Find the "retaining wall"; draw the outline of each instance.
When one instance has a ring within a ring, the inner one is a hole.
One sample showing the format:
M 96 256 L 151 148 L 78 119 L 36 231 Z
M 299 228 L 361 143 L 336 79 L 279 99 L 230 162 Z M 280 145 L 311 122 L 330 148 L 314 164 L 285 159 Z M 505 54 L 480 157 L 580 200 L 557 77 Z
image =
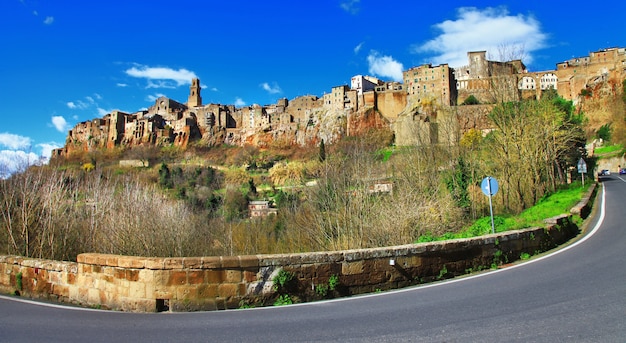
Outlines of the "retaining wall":
M 595 186 L 569 214 L 547 219 L 547 228 L 532 228 L 472 238 L 380 248 L 310 253 L 238 256 L 164 258 L 135 257 L 87 253 L 78 255 L 77 262 L 63 262 L 11 256 L 0 256 L 0 292 L 17 293 L 27 297 L 45 299 L 106 309 L 139 312 L 215 310 L 272 304 L 278 296 L 287 294 L 294 302 L 317 300 L 330 297 L 345 296 L 404 287 L 451 277 L 517 260 L 523 254 L 535 254 L 555 247 L 575 237 L 580 231 L 572 219 L 576 216 L 586 217 L 595 194 Z M 294 277 L 281 287 L 274 285 L 273 279 L 283 270 Z M 338 281 L 336 287 L 328 287 L 331 278 Z

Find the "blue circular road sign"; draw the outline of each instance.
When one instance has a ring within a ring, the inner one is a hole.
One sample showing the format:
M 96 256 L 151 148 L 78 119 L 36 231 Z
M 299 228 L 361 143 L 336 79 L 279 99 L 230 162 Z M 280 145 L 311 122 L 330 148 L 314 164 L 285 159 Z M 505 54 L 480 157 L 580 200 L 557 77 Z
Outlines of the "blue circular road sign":
M 497 181 L 495 178 L 488 176 L 483 179 L 481 183 L 481 189 L 483 193 L 487 196 L 491 196 L 496 194 L 499 186 Z

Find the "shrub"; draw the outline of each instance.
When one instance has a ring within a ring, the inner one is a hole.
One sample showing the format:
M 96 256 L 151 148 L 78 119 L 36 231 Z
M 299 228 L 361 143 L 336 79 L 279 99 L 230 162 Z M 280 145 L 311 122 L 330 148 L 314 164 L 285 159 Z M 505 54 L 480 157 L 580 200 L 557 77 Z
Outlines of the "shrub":
M 475 105 L 480 104 L 479 100 L 473 95 L 470 95 L 463 101 L 462 105 Z

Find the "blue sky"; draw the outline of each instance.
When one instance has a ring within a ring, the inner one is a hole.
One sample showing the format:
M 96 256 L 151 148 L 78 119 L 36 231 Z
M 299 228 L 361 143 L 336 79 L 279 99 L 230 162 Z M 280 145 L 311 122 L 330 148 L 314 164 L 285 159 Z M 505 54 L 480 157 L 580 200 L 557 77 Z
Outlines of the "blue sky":
M 353 75 L 373 75 L 385 80 L 401 80 L 401 71 L 424 63 L 465 65 L 467 51 L 486 50 L 491 59 L 497 60 L 502 46 L 521 48 L 524 60 L 530 71 L 551 70 L 559 62 L 607 47 L 626 46 L 624 17 L 626 1 L 610 1 L 577 6 L 572 3 L 533 0 L 509 2 L 481 1 L 466 2 L 458 1 L 424 2 L 412 0 L 377 1 L 373 0 L 266 1 L 118 0 L 1 0 L 0 47 L 2 62 L 0 66 L 0 168 L 18 159 L 48 156 L 51 148 L 63 146 L 68 130 L 80 122 L 101 117 L 115 109 L 131 113 L 149 106 L 161 95 L 186 102 L 191 77 L 200 77 L 203 102 L 237 105 L 270 104 L 283 97 L 290 99 L 307 94 L 321 96 L 335 86 L 348 84 Z

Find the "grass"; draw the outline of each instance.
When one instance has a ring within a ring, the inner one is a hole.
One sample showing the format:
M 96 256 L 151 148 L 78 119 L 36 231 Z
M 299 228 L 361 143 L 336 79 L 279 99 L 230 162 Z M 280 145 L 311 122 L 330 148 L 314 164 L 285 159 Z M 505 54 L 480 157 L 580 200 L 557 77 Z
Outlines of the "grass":
M 603 146 L 595 149 L 594 152 L 595 154 L 602 155 L 613 154 L 621 152 L 624 148 L 623 145 L 619 144 L 614 144 L 616 145 Z
M 589 186 L 588 183 L 584 188 L 579 182 L 573 184 L 568 188 L 560 190 L 555 193 L 545 196 L 538 201 L 536 205 L 523 211 L 519 215 L 513 216 L 494 216 L 494 223 L 495 231 L 499 232 L 540 226 L 544 225 L 543 220 L 552 217 L 569 212 L 571 208 L 579 202 Z M 472 225 L 457 233 L 447 233 L 441 236 L 434 236 L 427 234 L 419 237 L 417 243 L 463 238 L 467 238 L 479 236 L 491 233 L 491 217 L 484 217 L 475 221 Z

